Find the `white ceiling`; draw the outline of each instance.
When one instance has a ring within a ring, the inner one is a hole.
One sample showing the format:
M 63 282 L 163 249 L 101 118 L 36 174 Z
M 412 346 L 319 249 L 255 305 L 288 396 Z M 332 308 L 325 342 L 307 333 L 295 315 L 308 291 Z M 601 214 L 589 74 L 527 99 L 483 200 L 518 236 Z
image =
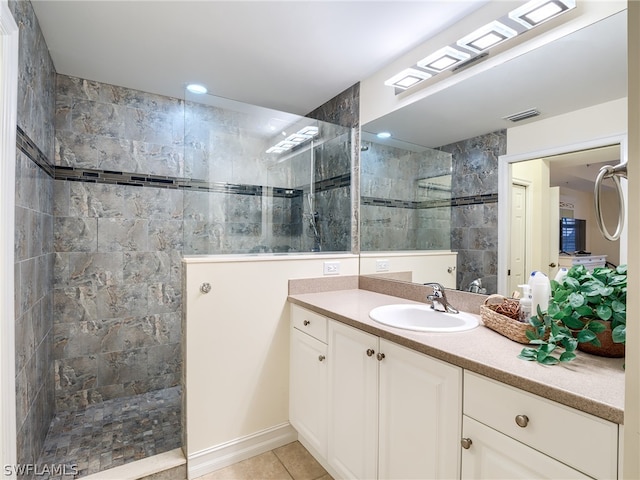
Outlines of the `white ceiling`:
M 207 86 L 212 94 L 256 105 L 299 114 L 306 114 L 355 83 L 368 77 L 396 58 L 485 4 L 488 0 L 354 1 L 290 1 L 215 1 L 159 0 L 153 1 L 31 0 L 58 73 L 183 99 L 184 84 L 199 81 Z

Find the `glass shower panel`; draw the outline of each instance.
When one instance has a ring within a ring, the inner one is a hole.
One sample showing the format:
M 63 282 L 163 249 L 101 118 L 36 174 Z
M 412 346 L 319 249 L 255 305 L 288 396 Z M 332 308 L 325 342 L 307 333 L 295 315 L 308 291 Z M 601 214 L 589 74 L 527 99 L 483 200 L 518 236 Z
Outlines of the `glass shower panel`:
M 451 188 L 452 154 L 392 139 L 379 141 L 374 135 L 363 132 L 361 151 L 361 196 L 360 217 L 361 251 L 449 250 L 451 245 Z
M 301 116 L 264 108 L 209 95 L 197 95 L 185 93 L 185 140 L 184 251 L 185 255 L 261 253 L 291 253 L 321 251 L 350 251 L 350 209 L 328 212 L 335 202 L 320 198 L 320 189 L 326 192 L 343 189 L 342 184 L 322 181 L 346 177 L 347 186 L 350 181 L 351 146 L 349 129 Z M 331 226 L 320 228 L 322 220 L 328 223 L 331 218 Z M 344 230 L 334 236 L 335 224 Z M 335 149 L 328 160 L 325 152 Z M 347 187 L 347 205 L 351 204 Z M 341 149 L 345 149 L 348 157 L 344 158 Z M 334 191 L 331 196 L 341 196 Z

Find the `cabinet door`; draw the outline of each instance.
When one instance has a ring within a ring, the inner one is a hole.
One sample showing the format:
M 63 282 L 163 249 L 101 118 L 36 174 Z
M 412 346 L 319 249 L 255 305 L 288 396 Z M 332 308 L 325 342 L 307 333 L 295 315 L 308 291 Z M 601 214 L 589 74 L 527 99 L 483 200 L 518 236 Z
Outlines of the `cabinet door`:
M 307 443 L 324 457 L 327 451 L 327 345 L 295 328 L 291 328 L 290 384 L 290 397 L 289 414 L 290 422 Z
M 461 417 L 462 413 L 462 369 L 392 343 L 381 338 L 379 351 L 385 355 L 379 366 L 379 479 L 412 479 L 459 478 Z
M 379 338 L 335 321 L 329 321 L 329 393 L 328 462 L 340 478 L 375 479 L 377 475 L 377 461 L 378 433 L 377 429 L 378 389 L 377 379 L 379 362 L 376 357 Z
M 471 446 L 467 449 L 462 449 L 462 479 L 484 479 L 488 480 L 497 479 L 515 480 L 546 479 L 586 479 L 590 478 L 558 461 L 464 415 L 463 422 L 463 438 L 471 440 Z

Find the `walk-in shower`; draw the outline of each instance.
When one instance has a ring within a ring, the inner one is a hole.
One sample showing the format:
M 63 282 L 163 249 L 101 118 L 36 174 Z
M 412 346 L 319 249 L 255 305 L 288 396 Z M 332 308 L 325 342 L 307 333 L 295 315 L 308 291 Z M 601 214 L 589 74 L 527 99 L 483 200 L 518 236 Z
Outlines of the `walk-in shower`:
M 276 254 L 351 251 L 351 202 L 350 197 L 351 129 L 312 119 L 207 95 L 186 94 L 185 99 L 174 99 L 60 75 L 57 79 L 56 139 L 61 165 L 54 170 L 53 342 L 52 346 L 54 417 L 36 460 L 43 465 L 65 465 L 81 477 L 182 446 L 181 417 L 182 354 L 181 350 L 182 262 L 183 255 Z M 121 112 L 117 120 L 99 113 L 105 110 Z M 50 479 L 63 478 L 54 473 Z

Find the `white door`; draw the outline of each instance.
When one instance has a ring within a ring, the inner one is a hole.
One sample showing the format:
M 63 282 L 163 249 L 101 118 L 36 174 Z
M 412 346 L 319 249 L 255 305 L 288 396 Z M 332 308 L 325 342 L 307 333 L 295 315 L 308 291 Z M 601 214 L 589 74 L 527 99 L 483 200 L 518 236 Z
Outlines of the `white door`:
M 327 345 L 295 328 L 291 328 L 290 386 L 290 422 L 307 443 L 321 455 L 326 458 L 327 448 L 327 351 Z
M 350 479 L 375 479 L 377 475 L 378 423 L 378 361 L 376 357 L 378 350 L 378 337 L 334 321 L 329 321 L 329 328 L 329 391 L 328 458 L 329 465 L 335 469 L 339 478 Z
M 558 461 L 464 415 L 463 422 L 463 438 L 469 448 L 462 448 L 462 480 L 477 479 L 489 480 L 498 479 L 512 480 L 551 479 L 586 479 L 590 478 Z
M 461 427 L 462 395 L 462 369 L 381 339 L 380 351 L 385 357 L 380 361 L 379 384 L 379 479 L 447 479 L 459 478 L 460 452 L 459 443 Z
M 511 215 L 510 222 L 511 228 L 509 270 L 510 274 L 508 280 L 508 293 L 510 294 L 514 291 L 519 291 L 518 286 L 527 283 L 528 279 L 528 275 L 526 261 L 526 247 L 528 235 L 527 228 L 527 190 L 525 186 L 518 184 L 513 184 L 511 191 Z

